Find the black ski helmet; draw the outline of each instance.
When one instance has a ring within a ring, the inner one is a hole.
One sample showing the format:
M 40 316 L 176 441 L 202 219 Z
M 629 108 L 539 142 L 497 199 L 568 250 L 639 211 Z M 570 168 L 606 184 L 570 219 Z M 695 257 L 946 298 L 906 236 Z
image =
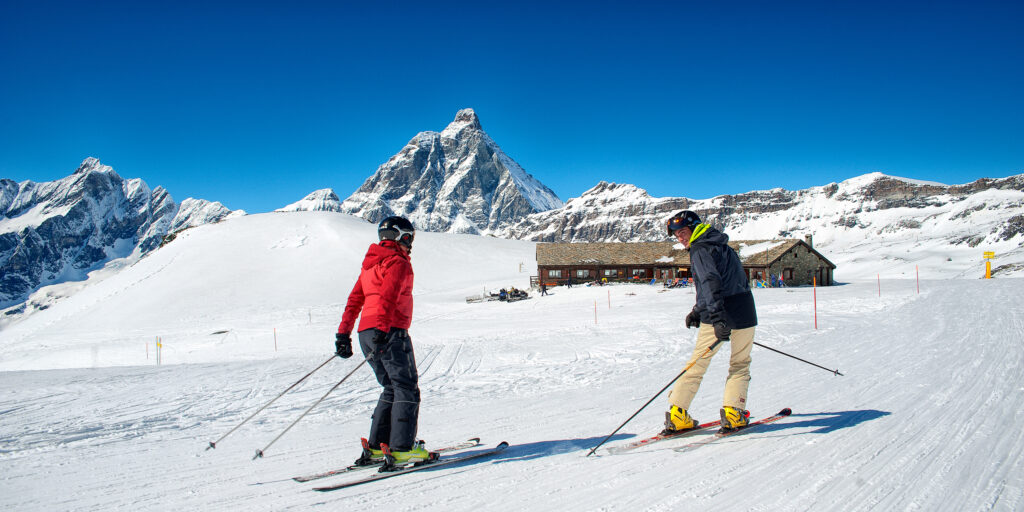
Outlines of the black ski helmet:
M 378 227 L 378 235 L 380 241 L 387 240 L 393 240 L 411 249 L 415 234 L 415 229 L 409 220 L 403 217 L 398 216 L 386 217 L 381 221 Z
M 688 210 L 684 210 L 677 213 L 667 221 L 667 228 L 669 237 L 674 236 L 675 232 L 676 231 L 685 227 L 692 227 L 698 225 L 701 221 L 697 214 Z

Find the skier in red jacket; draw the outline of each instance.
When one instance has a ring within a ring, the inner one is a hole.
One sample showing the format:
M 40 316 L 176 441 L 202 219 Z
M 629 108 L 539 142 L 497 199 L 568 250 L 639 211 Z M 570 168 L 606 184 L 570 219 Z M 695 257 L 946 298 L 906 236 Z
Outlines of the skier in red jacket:
M 420 441 L 415 443 L 420 397 L 418 377 L 412 343 L 408 333 L 413 309 L 412 289 L 414 276 L 410 256 L 415 231 L 411 223 L 403 217 L 387 217 L 378 226 L 379 244 L 372 244 L 366 253 L 359 277 L 350 294 L 336 336 L 336 351 L 341 358 L 353 355 L 351 333 L 357 316 L 361 315 L 358 328 L 359 346 L 383 389 L 372 417 L 370 434 L 363 444 L 363 453 L 356 464 L 370 464 L 385 459 L 382 444 L 389 446 L 392 459 L 388 463 L 399 464 L 427 460 L 430 456 Z

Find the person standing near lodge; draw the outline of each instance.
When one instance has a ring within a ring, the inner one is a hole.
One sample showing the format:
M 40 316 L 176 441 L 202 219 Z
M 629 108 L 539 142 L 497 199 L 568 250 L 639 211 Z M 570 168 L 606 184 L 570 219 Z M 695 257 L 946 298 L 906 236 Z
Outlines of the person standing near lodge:
M 335 346 L 339 357 L 346 358 L 353 356 L 351 334 L 356 318 L 361 315 L 358 328 L 358 339 L 361 350 L 383 389 L 372 417 L 369 437 L 363 442 L 363 454 L 355 463 L 362 466 L 385 459 L 382 443 L 388 445 L 394 463 L 399 464 L 426 460 L 431 456 L 420 442 L 414 442 L 417 430 L 420 399 L 418 376 L 411 339 L 408 332 L 411 322 L 413 307 L 412 291 L 414 278 L 410 255 L 415 234 L 414 226 L 404 217 L 389 217 L 380 222 L 378 229 L 379 244 L 371 244 L 364 258 L 359 277 L 350 293 L 336 337 Z
M 687 412 L 711 360 L 722 343 L 705 356 L 708 349 L 717 342 L 729 341 L 731 346 L 730 364 L 720 413 L 722 430 L 733 430 L 747 425 L 746 399 L 750 378 L 749 372 L 755 327 L 757 322 L 754 300 L 738 254 L 727 245 L 728 236 L 707 224 L 701 223 L 699 216 L 691 211 L 680 211 L 667 221 L 668 235 L 676 238 L 689 252 L 694 285 L 696 289 L 696 303 L 685 319 L 686 328 L 699 327 L 696 345 L 690 360 L 694 365 L 678 379 L 669 395 L 670 410 L 666 413 L 665 434 L 696 428 L 699 423 Z

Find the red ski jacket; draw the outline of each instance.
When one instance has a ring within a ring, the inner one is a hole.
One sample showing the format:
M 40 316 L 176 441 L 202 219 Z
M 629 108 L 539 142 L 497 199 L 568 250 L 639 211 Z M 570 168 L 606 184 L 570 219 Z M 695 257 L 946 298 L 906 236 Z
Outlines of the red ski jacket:
M 392 328 L 410 328 L 413 309 L 412 289 L 414 277 L 409 254 L 401 249 L 395 241 L 385 240 L 369 247 L 363 262 L 360 276 L 350 294 L 338 329 L 339 333 L 350 334 L 357 316 L 362 312 L 358 328 L 360 332 L 369 329 L 376 328 L 387 333 Z

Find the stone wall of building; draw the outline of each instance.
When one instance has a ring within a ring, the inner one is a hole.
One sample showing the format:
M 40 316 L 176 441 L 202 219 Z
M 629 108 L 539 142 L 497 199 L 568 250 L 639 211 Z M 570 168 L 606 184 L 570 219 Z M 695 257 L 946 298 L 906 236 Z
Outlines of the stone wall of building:
M 769 273 L 778 276 L 783 276 L 785 269 L 792 268 L 792 278 L 785 278 L 785 285 L 790 286 L 812 285 L 814 276 L 821 270 L 818 280 L 818 285 L 829 285 L 833 284 L 830 267 L 813 252 L 803 245 L 797 245 L 769 267 Z

